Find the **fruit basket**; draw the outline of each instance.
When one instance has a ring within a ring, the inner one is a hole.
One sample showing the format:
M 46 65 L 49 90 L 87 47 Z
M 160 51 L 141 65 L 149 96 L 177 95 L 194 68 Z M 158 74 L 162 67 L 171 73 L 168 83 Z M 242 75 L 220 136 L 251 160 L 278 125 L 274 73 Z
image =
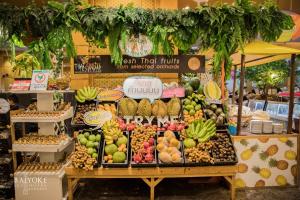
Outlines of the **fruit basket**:
M 95 111 L 97 108 L 97 103 L 94 101 L 87 101 L 83 103 L 81 103 L 77 102 L 74 116 L 72 120 L 72 126 L 75 127 L 82 127 L 86 126 L 83 120 L 84 116 L 85 113 L 91 111 Z
M 156 145 L 157 153 L 157 162 L 159 167 L 180 167 L 184 166 L 185 161 L 184 158 L 182 141 L 180 139 L 180 134 L 177 132 L 175 132 L 168 130 L 164 132 L 159 131 L 157 134 L 156 140 L 157 146 Z
M 157 161 L 156 142 L 155 138 L 156 134 L 156 127 L 152 126 L 145 125 L 143 126 L 137 126 L 130 135 L 130 139 L 131 161 L 131 167 L 156 167 L 157 165 Z
M 102 157 L 102 166 L 105 168 L 127 168 L 129 165 L 130 156 L 129 153 L 129 132 L 126 131 L 122 132 L 124 137 L 119 137 L 118 140 L 110 144 L 106 144 L 106 140 L 103 141 L 102 154 L 101 159 Z M 123 145 L 124 148 L 120 149 Z M 126 136 L 127 140 L 124 139 L 125 138 Z M 122 138 L 124 138 L 123 139 L 119 139 Z M 119 162 L 122 161 L 124 162 Z
M 101 159 L 99 158 L 101 154 L 102 146 L 102 137 L 101 130 L 83 129 L 76 133 L 75 137 L 77 138 L 76 147 L 75 146 L 75 151 L 72 153 L 71 158 L 72 163 L 75 168 L 83 168 L 87 170 L 91 170 L 92 169 L 100 166 L 101 164 Z M 82 157 L 85 157 L 84 161 L 82 161 Z

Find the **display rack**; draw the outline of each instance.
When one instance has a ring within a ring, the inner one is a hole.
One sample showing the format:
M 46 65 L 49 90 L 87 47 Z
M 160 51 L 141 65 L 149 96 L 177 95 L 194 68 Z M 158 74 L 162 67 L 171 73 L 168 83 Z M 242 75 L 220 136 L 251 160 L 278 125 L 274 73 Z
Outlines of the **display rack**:
M 19 144 L 15 143 L 16 138 L 15 131 L 15 123 L 21 122 L 24 128 L 26 123 L 38 123 L 38 135 L 56 135 L 58 131 L 57 130 L 56 123 L 64 123 L 64 120 L 71 118 L 73 115 L 73 106 L 64 111 L 54 111 L 55 103 L 53 99 L 55 92 L 64 93 L 70 93 L 74 91 L 10 91 L 10 93 L 25 94 L 30 94 L 37 93 L 37 112 L 28 117 L 24 117 L 16 116 L 16 113 L 23 112 L 19 110 L 11 112 L 11 134 L 12 140 L 13 162 L 14 169 L 16 170 L 18 165 L 16 153 L 19 152 L 28 153 L 26 152 L 38 153 L 39 159 L 41 163 L 52 162 L 57 162 L 63 160 L 68 153 L 72 152 L 74 147 L 74 143 L 72 139 L 65 140 L 60 143 L 55 145 L 51 144 Z M 27 199 L 66 199 L 67 194 L 66 185 L 66 177 L 64 171 L 64 165 L 62 168 L 56 171 L 21 171 L 19 170 L 15 172 L 15 195 L 16 199 L 24 199 L 25 194 Z M 38 184 L 33 186 L 27 183 L 22 184 L 18 181 L 25 177 L 34 179 L 41 178 L 47 179 L 44 184 Z M 39 115 L 39 112 L 60 113 L 54 117 Z M 22 138 L 25 134 L 25 129 L 22 132 Z

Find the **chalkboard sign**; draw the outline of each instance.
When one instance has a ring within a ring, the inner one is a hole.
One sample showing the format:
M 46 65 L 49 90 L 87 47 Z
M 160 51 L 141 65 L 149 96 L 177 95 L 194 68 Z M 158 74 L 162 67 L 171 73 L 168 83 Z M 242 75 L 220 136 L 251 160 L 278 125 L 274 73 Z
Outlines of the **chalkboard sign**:
M 112 63 L 110 55 L 80 55 L 74 58 L 74 74 L 84 74 L 107 73 L 188 73 L 192 72 L 197 73 L 205 73 L 205 56 L 199 55 L 175 55 L 171 56 L 159 55 L 156 56 L 152 55 L 137 58 L 124 55 L 122 65 L 117 66 Z

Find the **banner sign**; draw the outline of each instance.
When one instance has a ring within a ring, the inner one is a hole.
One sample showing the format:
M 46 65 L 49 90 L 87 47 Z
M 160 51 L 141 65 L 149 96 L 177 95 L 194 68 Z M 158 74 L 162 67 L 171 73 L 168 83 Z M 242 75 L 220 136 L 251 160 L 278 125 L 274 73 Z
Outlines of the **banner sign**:
M 123 84 L 123 89 L 126 96 L 135 99 L 141 99 L 146 98 L 150 100 L 152 102 L 156 99 L 160 98 L 162 94 L 163 89 L 163 85 L 161 80 L 160 79 L 155 77 L 138 76 L 134 76 L 126 79 Z
M 110 55 L 100 55 L 92 56 L 84 55 L 80 55 L 74 58 L 74 74 L 83 74 L 106 73 L 193 73 L 205 73 L 205 56 L 199 55 L 175 55 L 171 56 L 159 55 L 151 55 L 143 57 L 132 57 L 124 55 L 123 58 L 122 65 L 117 66 L 112 63 Z
M 33 70 L 32 75 L 31 83 L 30 88 L 30 90 L 47 90 L 48 81 L 49 75 L 49 70 Z

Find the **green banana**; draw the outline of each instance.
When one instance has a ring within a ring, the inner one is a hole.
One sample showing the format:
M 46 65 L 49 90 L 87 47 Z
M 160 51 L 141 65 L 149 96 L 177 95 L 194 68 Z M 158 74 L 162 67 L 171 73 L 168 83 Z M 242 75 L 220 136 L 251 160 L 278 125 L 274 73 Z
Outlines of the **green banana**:
M 83 103 L 85 102 L 85 99 L 81 99 L 81 97 L 76 95 L 75 94 L 75 98 L 78 102 Z

